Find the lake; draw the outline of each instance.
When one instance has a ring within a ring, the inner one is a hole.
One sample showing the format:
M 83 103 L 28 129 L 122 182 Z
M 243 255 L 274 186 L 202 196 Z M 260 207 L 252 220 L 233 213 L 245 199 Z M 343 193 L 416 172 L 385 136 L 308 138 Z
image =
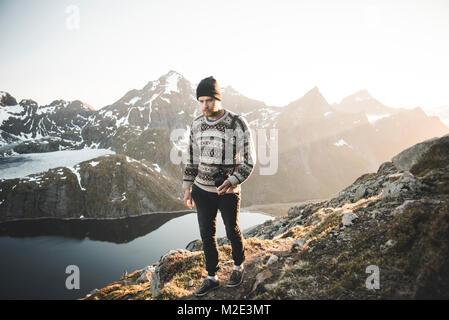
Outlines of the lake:
M 129 274 L 157 262 L 162 255 L 173 249 L 184 249 L 189 242 L 200 238 L 196 213 L 181 213 L 161 213 L 116 220 L 67 220 L 47 219 L 0 224 L 0 255 L 2 261 L 0 265 L 0 299 L 77 299 L 83 297 L 96 288 L 100 289 L 111 283 L 120 279 L 126 269 Z M 241 231 L 274 218 L 264 214 L 241 211 L 239 217 Z M 68 290 L 65 285 L 66 279 L 71 275 L 64 273 L 68 265 L 76 265 L 80 272 L 80 289 Z M 219 211 L 217 219 L 217 237 L 225 237 L 225 230 Z

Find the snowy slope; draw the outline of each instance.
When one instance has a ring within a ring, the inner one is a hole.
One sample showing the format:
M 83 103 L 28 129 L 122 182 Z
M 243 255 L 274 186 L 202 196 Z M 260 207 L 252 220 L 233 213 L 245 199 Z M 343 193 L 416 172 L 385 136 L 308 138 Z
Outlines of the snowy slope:
M 81 162 L 105 155 L 116 153 L 106 149 L 85 149 L 77 150 L 68 150 L 44 153 L 33 153 L 21 155 L 15 155 L 4 158 L 0 158 L 0 179 L 4 179 L 21 178 L 31 174 L 43 172 L 56 167 L 72 167 Z

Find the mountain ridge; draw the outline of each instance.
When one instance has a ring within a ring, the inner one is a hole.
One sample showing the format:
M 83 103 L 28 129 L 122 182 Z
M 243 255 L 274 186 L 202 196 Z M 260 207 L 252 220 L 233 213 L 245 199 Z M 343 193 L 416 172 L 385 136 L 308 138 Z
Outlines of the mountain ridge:
M 384 106 L 374 98 L 351 105 L 330 105 L 316 86 L 305 93 L 302 97 L 283 107 L 271 107 L 260 101 L 252 99 L 240 94 L 229 85 L 223 88 L 223 107 L 245 116 L 253 131 L 256 144 L 262 137 L 261 132 L 277 135 L 277 155 L 273 152 L 269 163 L 279 163 L 271 175 L 262 175 L 264 165 L 257 163 L 252 177 L 241 186 L 244 194 L 242 205 L 299 201 L 330 196 L 362 172 L 373 170 L 381 163 L 406 147 L 432 137 L 440 136 L 449 132 L 449 128 L 436 118 L 427 116 L 422 110 L 398 110 Z M 102 148 L 126 155 L 139 161 L 143 160 L 158 164 L 161 169 L 176 181 L 182 180 L 182 164 L 175 163 L 169 158 L 172 150 L 185 151 L 188 142 L 187 133 L 191 121 L 201 113 L 196 98 L 194 84 L 175 71 L 171 70 L 155 80 L 150 81 L 140 89 L 131 89 L 115 102 L 96 111 L 89 109 L 80 101 L 72 102 L 65 108 L 54 105 L 40 106 L 31 100 L 12 106 L 6 106 L 6 102 L 14 104 L 15 99 L 2 92 L 0 104 L 0 157 L 18 153 L 45 152 L 71 149 Z M 297 190 L 287 187 L 297 180 L 301 180 L 305 183 Z M 180 183 L 177 192 L 182 193 Z M 55 100 L 64 105 L 63 100 Z M 176 138 L 174 132 L 180 132 Z

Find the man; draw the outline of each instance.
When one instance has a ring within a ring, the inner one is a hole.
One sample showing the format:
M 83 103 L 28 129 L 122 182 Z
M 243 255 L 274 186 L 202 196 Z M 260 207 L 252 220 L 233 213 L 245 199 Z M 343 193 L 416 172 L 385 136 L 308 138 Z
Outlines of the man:
M 208 275 L 196 293 L 197 296 L 202 296 L 219 286 L 218 272 L 218 253 L 216 237 L 216 224 L 217 210 L 220 210 L 225 227 L 227 236 L 231 243 L 234 264 L 233 271 L 227 284 L 228 288 L 240 285 L 243 279 L 245 254 L 244 241 L 238 223 L 238 217 L 241 199 L 241 185 L 252 173 L 256 160 L 251 131 L 247 122 L 243 117 L 223 108 L 221 104 L 222 98 L 217 81 L 211 76 L 202 80 L 198 85 L 196 93 L 203 114 L 193 120 L 191 127 L 189 147 L 187 151 L 187 160 L 183 175 L 184 202 L 187 207 L 191 209 L 196 206 L 198 220 Z

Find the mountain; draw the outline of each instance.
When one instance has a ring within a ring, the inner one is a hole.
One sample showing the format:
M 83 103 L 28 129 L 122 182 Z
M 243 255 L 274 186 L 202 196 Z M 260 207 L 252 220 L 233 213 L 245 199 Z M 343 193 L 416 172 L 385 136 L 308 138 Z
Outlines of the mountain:
M 269 167 L 258 162 L 252 177 L 241 186 L 247 200 L 245 204 L 258 204 L 274 202 L 290 202 L 326 198 L 333 195 L 340 189 L 364 172 L 374 170 L 387 159 L 407 147 L 433 137 L 439 137 L 449 132 L 448 128 L 436 117 L 429 117 L 418 107 L 412 110 L 391 108 L 384 106 L 370 96 L 366 90 L 358 92 L 342 100 L 342 104 L 329 104 L 316 86 L 300 98 L 279 109 L 279 114 L 269 123 L 265 125 L 266 130 L 276 129 L 278 137 L 277 156 L 271 162 L 277 161 L 277 171 L 273 174 L 267 175 L 261 174 L 262 168 Z M 301 181 L 301 185 L 294 182 Z
M 245 264 L 245 274 L 242 284 L 235 288 L 222 287 L 199 299 L 230 300 L 292 300 L 341 299 L 356 300 L 389 299 L 449 299 L 449 193 L 449 134 L 440 138 L 430 139 L 407 148 L 379 166 L 376 172 L 366 172 L 332 198 L 292 206 L 280 217 L 244 231 L 246 259 Z M 185 249 L 170 250 L 155 263 L 128 275 L 104 288 L 94 290 L 83 299 L 93 300 L 112 299 L 175 299 L 190 300 L 197 299 L 194 293 L 206 276 L 201 240 L 194 240 L 187 244 Z M 219 278 L 226 279 L 231 275 L 233 262 L 228 238 L 218 238 L 220 262 Z
M 403 149 L 430 138 L 439 137 L 449 132 L 448 128 L 435 116 L 428 117 L 420 107 L 411 110 L 394 108 L 383 105 L 369 94 L 367 90 L 360 90 L 345 98 L 338 104 L 329 104 L 317 87 L 312 88 L 301 97 L 284 106 L 268 106 L 263 102 L 246 97 L 231 86 L 222 87 L 223 106 L 244 116 L 253 130 L 258 160 L 251 176 L 242 186 L 243 193 L 242 206 L 267 203 L 300 201 L 329 197 L 364 172 L 375 170 L 379 165 Z M 78 100 L 70 102 L 58 100 L 47 106 L 40 106 L 32 100 L 23 100 L 18 104 L 8 93 L 2 93 L 0 109 L 0 156 L 10 154 L 88 148 L 105 148 L 137 160 L 157 164 L 163 174 L 171 177 L 177 184 L 172 186 L 181 195 L 182 165 L 179 161 L 173 161 L 173 155 L 179 159 L 186 149 L 191 121 L 201 113 L 196 97 L 196 85 L 173 69 L 156 80 L 150 81 L 142 88 L 130 90 L 114 103 L 95 111 Z M 264 134 L 267 139 L 267 155 L 261 154 Z M 270 156 L 269 141 L 277 142 Z M 299 186 L 295 181 L 303 181 Z
M 13 150 L 17 153 L 44 152 L 66 149 L 74 149 L 81 148 L 85 143 L 82 133 L 83 128 L 88 124 L 95 112 L 88 106 L 78 100 L 73 101 L 55 100 L 50 105 L 40 106 L 34 101 L 29 99 L 25 99 L 17 103 L 15 98 L 4 92 L 0 92 L 0 143 L 1 151 Z
M 435 108 L 430 108 L 424 109 L 425 113 L 430 116 L 434 116 L 439 118 L 445 125 L 449 127 L 449 106 L 445 105 L 447 106 L 442 106 Z
M 175 188 L 177 182 L 172 178 L 160 173 L 160 168 L 145 161 L 138 161 L 123 155 L 108 155 L 81 162 L 73 167 L 57 167 L 42 173 L 28 175 L 24 178 L 0 179 L 0 205 L 1 211 L 0 222 L 47 218 L 105 219 L 130 217 L 159 212 L 174 211 L 184 209 L 184 205 Z
M 333 104 L 333 107 L 339 111 L 347 113 L 356 113 L 363 112 L 369 115 L 375 115 L 392 114 L 404 109 L 392 108 L 384 105 L 374 98 L 371 95 L 366 89 L 358 91 L 351 95 L 342 99 L 342 101 L 338 104 Z

